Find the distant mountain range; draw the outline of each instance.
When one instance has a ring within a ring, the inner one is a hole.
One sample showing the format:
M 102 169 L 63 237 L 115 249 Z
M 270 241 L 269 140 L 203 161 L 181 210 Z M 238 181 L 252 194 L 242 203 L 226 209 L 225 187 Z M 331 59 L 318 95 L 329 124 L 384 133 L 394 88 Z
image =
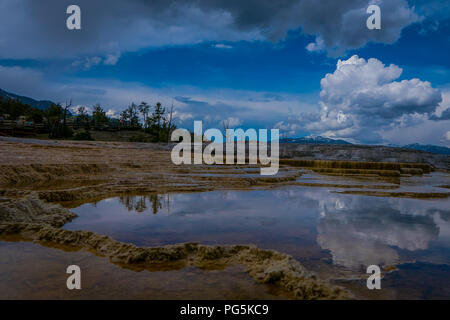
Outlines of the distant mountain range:
M 21 101 L 22 103 L 27 104 L 33 107 L 43 110 L 47 109 L 50 105 L 55 104 L 54 102 L 47 100 L 41 100 L 39 101 L 28 97 L 22 96 L 12 93 L 0 89 L 0 97 L 6 98 L 17 99 Z
M 333 139 L 320 136 L 316 136 L 312 137 L 290 138 L 281 139 L 279 143 L 289 143 L 310 144 L 335 144 L 350 145 L 353 143 L 340 139 Z M 389 145 L 393 147 L 411 149 L 428 152 L 438 154 L 446 155 L 450 155 L 450 148 L 442 146 L 430 145 L 423 145 L 416 143 L 414 144 L 410 144 L 402 146 L 396 145 Z
M 445 147 L 441 146 L 431 145 L 423 145 L 415 143 L 416 144 L 411 144 L 403 146 L 401 147 L 411 149 L 424 151 L 432 153 L 440 154 L 445 155 L 450 155 L 450 148 Z
M 351 144 L 351 143 L 344 140 L 338 139 L 333 139 L 320 136 L 315 136 L 311 137 L 291 138 L 280 139 L 280 143 L 291 143 L 310 144 Z

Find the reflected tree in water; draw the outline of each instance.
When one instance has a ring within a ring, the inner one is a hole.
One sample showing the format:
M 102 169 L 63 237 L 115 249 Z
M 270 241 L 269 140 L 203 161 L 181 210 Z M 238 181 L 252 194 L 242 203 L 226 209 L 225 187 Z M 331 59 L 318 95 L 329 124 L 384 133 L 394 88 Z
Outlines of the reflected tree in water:
M 144 212 L 151 206 L 153 214 L 156 214 L 162 207 L 162 201 L 163 197 L 159 195 L 155 194 L 143 196 L 120 196 L 118 201 L 126 207 L 128 211 L 134 211 L 140 213 Z

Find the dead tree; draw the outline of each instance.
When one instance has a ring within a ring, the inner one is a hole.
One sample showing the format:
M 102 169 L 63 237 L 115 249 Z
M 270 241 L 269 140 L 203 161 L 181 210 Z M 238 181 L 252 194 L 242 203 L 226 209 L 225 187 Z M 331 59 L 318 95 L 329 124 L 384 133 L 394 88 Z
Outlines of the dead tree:
M 172 122 L 173 118 L 174 108 L 173 101 L 169 112 L 168 119 L 168 126 L 167 131 L 168 129 L 167 136 L 167 140 L 168 144 L 170 142 L 170 138 L 172 127 Z
M 67 110 L 71 107 L 72 103 L 72 99 L 71 98 L 68 104 L 67 101 L 66 101 L 64 109 L 63 120 L 63 125 L 66 126 L 67 112 Z

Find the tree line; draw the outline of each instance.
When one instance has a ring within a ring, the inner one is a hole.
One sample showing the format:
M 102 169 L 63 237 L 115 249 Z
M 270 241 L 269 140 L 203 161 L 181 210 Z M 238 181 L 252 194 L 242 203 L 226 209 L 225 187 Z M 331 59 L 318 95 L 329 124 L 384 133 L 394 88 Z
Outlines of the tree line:
M 146 102 L 142 102 L 138 105 L 133 103 L 120 113 L 118 118 L 109 117 L 101 105 L 97 104 L 93 106 L 91 111 L 85 106 L 76 107 L 75 114 L 71 113 L 72 101 L 67 102 L 63 105 L 59 104 L 54 104 L 44 110 L 39 109 L 23 103 L 20 100 L 0 97 L 0 120 L 15 120 L 24 119 L 29 122 L 37 124 L 44 124 L 48 132 L 49 138 L 64 138 L 71 137 L 75 134 L 82 138 L 90 139 L 89 130 L 132 130 L 144 132 L 151 136 L 150 142 L 168 142 L 172 131 L 176 128 L 174 121 L 174 109 L 173 104 L 170 108 L 162 106 L 159 102 L 152 106 Z M 82 132 L 74 132 L 74 129 L 82 129 Z

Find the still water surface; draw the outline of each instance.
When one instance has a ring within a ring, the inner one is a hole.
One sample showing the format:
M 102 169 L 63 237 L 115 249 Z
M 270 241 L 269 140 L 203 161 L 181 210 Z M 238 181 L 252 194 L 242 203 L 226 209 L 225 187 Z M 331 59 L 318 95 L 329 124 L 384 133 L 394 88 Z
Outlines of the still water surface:
M 158 246 L 191 241 L 206 244 L 254 244 L 263 249 L 273 249 L 290 254 L 321 277 L 348 287 L 363 298 L 405 299 L 450 298 L 450 199 L 420 199 L 340 194 L 335 192 L 353 190 L 347 185 L 366 186 L 369 191 L 372 185 L 393 188 L 376 190 L 394 192 L 449 192 L 438 185 L 449 185 L 448 175 L 437 173 L 428 176 L 407 178 L 397 185 L 384 181 L 369 181 L 304 174 L 298 181 L 304 183 L 327 183 L 328 187 L 290 186 L 264 190 L 236 191 L 217 191 L 200 193 L 156 194 L 116 197 L 70 209 L 79 216 L 63 227 L 70 230 L 87 230 L 110 236 L 119 241 L 133 243 L 139 246 Z M 85 298 L 122 298 L 126 297 L 181 298 L 188 296 L 200 298 L 265 298 L 282 297 L 267 287 L 258 285 L 238 266 L 216 271 L 204 271 L 190 268 L 176 271 L 154 272 L 137 272 L 123 269 L 87 252 L 66 252 L 29 243 L 0 242 L 0 291 L 3 298 L 23 297 L 40 298 L 39 287 L 47 288 L 48 297 L 71 298 L 65 287 L 65 269 L 68 264 L 82 264 L 90 276 L 89 289 L 79 296 Z M 368 291 L 365 285 L 365 269 L 372 263 L 395 271 L 387 273 L 383 270 L 382 291 Z M 331 187 L 332 184 L 346 184 L 347 188 Z
M 364 270 L 368 265 L 375 264 L 382 266 L 417 261 L 439 264 L 450 264 L 450 199 L 428 200 L 376 197 L 334 193 L 322 188 L 287 187 L 280 189 L 244 191 L 218 191 L 202 193 L 132 196 L 107 199 L 94 204 L 86 204 L 71 210 L 80 216 L 64 227 L 71 230 L 88 230 L 108 235 L 120 241 L 133 243 L 140 246 L 156 246 L 193 241 L 205 244 L 236 244 L 251 243 L 263 248 L 285 252 L 304 262 L 329 259 L 332 264 L 351 270 Z

